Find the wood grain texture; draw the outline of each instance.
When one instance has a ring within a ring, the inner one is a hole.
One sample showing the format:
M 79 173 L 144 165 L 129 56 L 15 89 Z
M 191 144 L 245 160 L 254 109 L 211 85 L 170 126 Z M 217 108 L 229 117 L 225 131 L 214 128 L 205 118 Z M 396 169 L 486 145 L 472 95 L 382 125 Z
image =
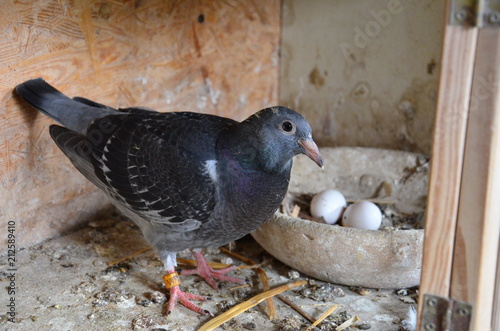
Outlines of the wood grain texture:
M 455 246 L 453 261 L 451 292 L 452 298 L 468 302 L 474 306 L 471 330 L 487 330 L 491 328 L 499 246 L 500 228 L 500 55 L 500 30 L 484 28 L 479 30 L 466 138 Z
M 436 112 L 428 197 L 427 203 L 422 272 L 420 290 L 420 300 L 419 311 L 421 311 L 424 294 L 428 293 L 448 297 L 449 293 L 452 268 L 452 259 L 455 236 L 456 220 L 458 211 L 459 195 L 467 117 L 477 34 L 477 28 L 467 28 L 456 26 L 446 26 L 445 30 L 437 106 Z
M 280 4 L 279 0 L 265 1 L 208 1 L 198 0 L 176 1 L 145 0 L 129 1 L 96 0 L 91 1 L 40 0 L 36 1 L 3 1 L 0 16 L 0 202 L 0 218 L 16 221 L 19 247 L 29 245 L 69 229 L 90 216 L 105 205 L 101 195 L 76 172 L 50 139 L 46 128 L 52 121 L 33 110 L 13 93 L 13 87 L 25 80 L 40 76 L 70 96 L 80 95 L 115 107 L 139 105 L 151 107 L 161 111 L 196 111 L 222 115 L 241 120 L 257 110 L 277 103 L 278 58 L 280 15 Z

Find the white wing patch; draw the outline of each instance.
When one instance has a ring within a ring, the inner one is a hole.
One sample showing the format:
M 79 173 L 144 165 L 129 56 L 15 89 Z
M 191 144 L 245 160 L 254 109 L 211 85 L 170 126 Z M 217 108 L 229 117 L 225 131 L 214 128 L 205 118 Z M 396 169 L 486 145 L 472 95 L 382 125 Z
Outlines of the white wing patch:
M 108 184 L 109 182 L 109 177 L 106 175 L 112 171 L 107 167 L 107 165 L 102 162 L 101 163 L 101 168 L 103 171 L 107 180 L 108 180 Z M 103 158 L 104 160 L 104 157 Z
M 217 179 L 218 179 L 216 167 L 217 167 L 217 161 L 215 160 L 209 160 L 205 161 L 205 170 L 206 172 L 214 183 L 217 183 Z

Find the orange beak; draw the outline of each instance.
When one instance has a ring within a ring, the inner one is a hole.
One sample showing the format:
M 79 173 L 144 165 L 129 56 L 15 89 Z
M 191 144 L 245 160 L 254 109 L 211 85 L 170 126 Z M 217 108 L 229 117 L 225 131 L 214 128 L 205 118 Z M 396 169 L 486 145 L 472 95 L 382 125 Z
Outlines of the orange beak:
M 324 167 L 324 161 L 315 142 L 311 139 L 306 139 L 302 140 L 302 139 L 297 142 L 302 146 L 304 150 L 304 154 L 306 155 L 312 160 L 320 167 L 323 169 Z

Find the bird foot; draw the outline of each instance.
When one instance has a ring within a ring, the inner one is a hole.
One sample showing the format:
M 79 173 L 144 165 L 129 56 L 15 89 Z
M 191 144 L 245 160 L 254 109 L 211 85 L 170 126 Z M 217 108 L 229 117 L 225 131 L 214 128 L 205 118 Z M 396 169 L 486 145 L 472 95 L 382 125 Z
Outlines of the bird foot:
M 193 254 L 197 262 L 197 268 L 194 269 L 184 270 L 180 273 L 183 275 L 187 275 L 196 274 L 204 278 L 209 285 L 215 289 L 219 289 L 219 285 L 215 281 L 214 279 L 240 284 L 244 284 L 246 282 L 240 278 L 228 276 L 227 277 L 226 273 L 236 269 L 235 265 L 226 268 L 215 270 L 210 267 L 206 259 L 200 250 L 193 250 Z
M 200 296 L 195 294 L 189 293 L 183 291 L 179 289 L 180 279 L 177 272 L 172 272 L 164 276 L 163 279 L 166 287 L 170 293 L 170 298 L 167 307 L 166 314 L 169 315 L 171 314 L 177 302 L 179 302 L 184 306 L 189 309 L 200 314 L 214 316 L 207 310 L 205 310 L 190 301 L 191 300 L 205 301 L 211 299 L 210 297 Z

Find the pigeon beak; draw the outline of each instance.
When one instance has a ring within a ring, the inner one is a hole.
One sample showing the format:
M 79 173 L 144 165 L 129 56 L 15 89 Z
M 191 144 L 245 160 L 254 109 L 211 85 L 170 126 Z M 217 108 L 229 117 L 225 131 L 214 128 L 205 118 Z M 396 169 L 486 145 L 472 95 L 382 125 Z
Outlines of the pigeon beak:
M 304 154 L 306 155 L 312 160 L 320 167 L 324 170 L 324 161 L 315 142 L 311 139 L 299 139 L 298 142 L 303 148 L 304 150 Z

